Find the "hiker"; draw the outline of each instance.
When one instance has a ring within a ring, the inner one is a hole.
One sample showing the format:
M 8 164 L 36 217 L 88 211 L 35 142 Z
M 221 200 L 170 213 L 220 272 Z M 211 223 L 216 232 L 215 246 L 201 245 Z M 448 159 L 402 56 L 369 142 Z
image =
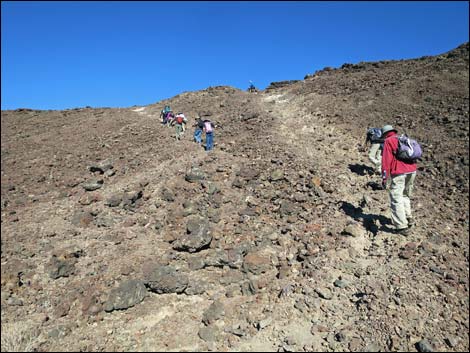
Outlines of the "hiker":
M 171 111 L 167 113 L 165 120 L 166 121 L 165 123 L 167 127 L 171 127 L 173 124 L 173 122 L 175 118 L 174 113 Z
M 173 121 L 174 126 L 175 124 L 176 135 L 176 139 L 179 140 L 180 140 L 182 135 L 184 131 L 184 125 L 186 124 L 187 120 L 183 113 L 178 113 Z
M 200 145 L 202 144 L 202 135 L 204 127 L 204 123 L 200 117 L 198 116 L 199 117 L 195 118 L 195 122 L 194 126 L 195 128 L 194 135 L 194 141 Z
M 168 114 L 171 113 L 172 113 L 171 107 L 169 105 L 165 105 L 164 110 L 163 108 L 160 114 L 160 119 L 162 124 L 166 124 L 168 121 Z
M 364 145 L 363 150 L 365 150 L 365 146 L 369 143 L 371 144 L 368 154 L 369 160 L 373 163 L 376 173 L 380 175 L 381 171 L 381 162 L 383 145 L 382 130 L 379 128 L 368 128 L 367 130 L 366 139 Z
M 213 149 L 213 136 L 214 124 L 209 120 L 207 119 L 203 121 L 204 125 L 203 130 L 205 132 L 206 136 L 206 151 L 209 151 Z
M 382 156 L 382 187 L 386 189 L 388 180 L 391 179 L 390 189 L 389 193 L 391 202 L 392 220 L 396 233 L 404 235 L 409 235 L 409 229 L 413 226 L 413 221 L 410 198 L 411 198 L 417 168 L 416 161 L 412 162 L 404 162 L 396 157 L 399 142 L 397 132 L 391 125 L 386 125 L 382 127 L 382 134 L 384 141 Z
M 248 92 L 253 93 L 253 92 L 257 92 L 257 90 L 252 81 L 248 81 L 250 82 L 250 85 L 248 89 Z
M 168 127 L 170 127 L 171 126 L 173 121 L 175 117 L 173 112 L 171 111 L 170 111 L 166 113 L 165 114 L 163 118 L 162 124 Z

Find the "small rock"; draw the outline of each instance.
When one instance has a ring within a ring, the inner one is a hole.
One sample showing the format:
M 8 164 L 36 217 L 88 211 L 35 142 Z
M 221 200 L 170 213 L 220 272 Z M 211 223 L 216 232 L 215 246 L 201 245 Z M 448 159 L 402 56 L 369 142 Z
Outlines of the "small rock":
M 187 234 L 184 234 L 177 239 L 173 244 L 173 249 L 180 251 L 184 251 L 194 253 L 202 250 L 208 247 L 212 241 L 212 237 L 209 232 L 209 227 L 206 221 L 202 219 L 198 218 L 192 218 L 187 223 Z
M 88 227 L 94 220 L 94 216 L 91 212 L 87 211 L 77 210 L 74 214 L 71 220 L 71 223 L 76 226 L 81 227 Z
M 92 180 L 88 182 L 83 183 L 82 186 L 86 191 L 93 191 L 99 189 L 103 186 L 103 179 L 95 179 L 97 180 Z
M 146 271 L 144 280 L 145 284 L 150 290 L 159 294 L 168 293 L 182 293 L 187 287 L 189 282 L 189 278 L 184 274 L 178 272 L 175 268 L 171 266 L 161 265 L 157 265 L 153 268 L 150 268 L 149 271 Z
M 94 173 L 95 172 L 99 172 L 101 175 L 109 170 L 113 169 L 113 166 L 111 162 L 107 160 L 104 161 L 100 162 L 100 163 L 95 165 L 91 165 L 89 168 L 90 172 Z
M 446 344 L 450 347 L 453 348 L 458 345 L 459 338 L 453 336 L 449 336 L 445 338 L 445 340 Z
M 284 172 L 282 171 L 283 170 L 277 169 L 273 171 L 270 176 L 270 181 L 278 181 L 284 179 Z
M 192 257 L 187 260 L 189 269 L 192 271 L 203 269 L 205 266 L 205 260 L 199 257 Z
M 173 202 L 175 199 L 174 193 L 169 189 L 165 187 L 166 188 L 163 188 L 162 192 L 161 192 L 163 200 L 167 201 L 168 202 Z
M 335 279 L 334 286 L 340 288 L 344 288 L 349 286 L 349 282 L 346 281 L 341 279 L 337 279 L 336 281 Z
M 408 250 L 403 250 L 398 253 L 399 258 L 407 260 L 413 257 L 414 253 L 414 251 Z
M 202 320 L 205 325 L 209 325 L 223 317 L 225 314 L 224 305 L 219 301 L 215 301 L 207 308 L 203 315 L 203 316 Z
M 315 292 L 322 298 L 326 300 L 331 300 L 333 297 L 333 295 L 329 288 L 319 287 L 321 288 L 315 288 Z
M 365 347 L 364 352 L 379 352 L 381 351 L 380 346 L 374 343 L 370 343 Z
M 185 178 L 185 180 L 191 183 L 198 182 L 198 181 L 205 180 L 206 177 L 204 173 L 199 169 L 194 167 L 190 171 L 186 173 Z
M 53 256 L 48 265 L 49 270 L 49 274 L 52 279 L 57 279 L 61 277 L 68 277 L 74 273 L 75 269 L 75 263 L 76 263 L 75 259 L 60 259 L 54 256 Z
M 213 327 L 209 327 L 205 326 L 199 330 L 198 334 L 201 339 L 208 342 L 212 342 L 216 341 L 217 331 L 217 329 Z
M 208 287 L 207 283 L 202 281 L 193 280 L 189 282 L 188 286 L 185 290 L 184 293 L 188 295 L 200 295 L 206 292 L 206 291 Z
M 111 195 L 106 201 L 105 204 L 110 207 L 115 207 L 119 206 L 122 201 L 123 197 L 123 194 L 121 193 Z
M 267 318 L 265 319 L 264 319 L 260 321 L 259 321 L 257 326 L 258 330 L 261 330 L 270 325 L 271 325 L 272 321 L 272 318 Z
M 365 207 L 370 205 L 372 200 L 371 199 L 368 195 L 363 195 L 363 197 L 360 203 L 360 204 L 361 207 Z
M 342 342 L 346 340 L 347 337 L 345 333 L 341 331 L 335 334 L 335 338 L 338 342 Z
M 11 306 L 23 306 L 23 301 L 21 299 L 14 297 L 9 297 L 7 301 L 7 304 Z
M 424 339 L 416 343 L 416 347 L 419 352 L 434 352 L 434 349 L 430 343 L 427 339 Z
M 254 274 L 260 274 L 265 272 L 269 270 L 272 266 L 271 260 L 268 254 L 265 254 L 257 252 L 252 252 L 245 256 L 243 264 L 243 268 L 245 272 L 250 272 Z
M 82 205 L 89 205 L 93 203 L 101 200 L 101 195 L 100 195 L 96 193 L 86 193 L 80 197 L 79 202 Z
M 350 235 L 354 237 L 359 237 L 364 235 L 365 233 L 364 229 L 359 225 L 357 224 L 349 224 L 343 229 L 342 234 Z
M 110 177 L 115 175 L 115 170 L 111 169 L 109 170 L 108 170 L 104 173 L 104 177 L 106 178 L 110 178 Z

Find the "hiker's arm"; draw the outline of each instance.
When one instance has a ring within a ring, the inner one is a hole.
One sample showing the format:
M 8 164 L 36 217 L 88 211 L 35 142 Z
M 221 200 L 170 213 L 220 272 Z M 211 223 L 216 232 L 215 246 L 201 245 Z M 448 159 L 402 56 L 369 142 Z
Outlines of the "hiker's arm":
M 391 167 L 393 159 L 393 154 L 391 142 L 386 140 L 384 144 L 382 155 L 382 168 L 381 172 L 382 178 L 382 185 L 386 184 L 387 180 L 390 176 Z

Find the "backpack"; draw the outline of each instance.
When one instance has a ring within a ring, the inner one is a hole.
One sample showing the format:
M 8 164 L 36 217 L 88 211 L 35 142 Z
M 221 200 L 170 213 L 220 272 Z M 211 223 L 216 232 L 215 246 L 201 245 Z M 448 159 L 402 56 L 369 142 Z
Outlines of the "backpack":
M 163 119 L 164 123 L 166 123 L 172 120 L 173 118 L 174 117 L 172 112 L 170 111 L 166 113 L 164 113 L 164 117 Z
M 378 142 L 383 142 L 382 139 L 382 130 L 379 128 L 369 128 L 367 131 L 367 136 L 369 140 L 373 143 Z
M 213 129 L 212 130 L 212 125 L 210 121 L 205 121 L 204 124 L 205 129 L 206 133 L 212 133 Z
M 183 113 L 178 113 L 176 116 L 176 121 L 178 124 L 182 124 L 186 122 L 186 119 Z
M 419 143 L 415 140 L 410 138 L 406 135 L 403 134 L 399 136 L 396 136 L 398 140 L 398 147 L 395 155 L 397 159 L 406 162 L 410 162 L 414 163 L 422 157 L 422 149 Z
M 165 106 L 164 110 L 162 111 L 165 113 L 167 113 L 171 111 L 171 110 L 170 106 Z

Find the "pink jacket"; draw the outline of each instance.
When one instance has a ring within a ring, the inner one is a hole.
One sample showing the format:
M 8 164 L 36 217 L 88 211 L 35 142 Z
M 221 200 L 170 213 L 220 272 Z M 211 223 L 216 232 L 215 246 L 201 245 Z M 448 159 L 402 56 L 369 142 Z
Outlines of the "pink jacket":
M 396 132 L 390 131 L 385 135 L 385 139 L 383 147 L 382 158 L 382 180 L 385 181 L 391 176 L 394 176 L 404 174 L 408 174 L 417 171 L 417 163 L 409 163 L 398 160 L 395 156 L 395 154 L 398 148 L 398 136 Z

